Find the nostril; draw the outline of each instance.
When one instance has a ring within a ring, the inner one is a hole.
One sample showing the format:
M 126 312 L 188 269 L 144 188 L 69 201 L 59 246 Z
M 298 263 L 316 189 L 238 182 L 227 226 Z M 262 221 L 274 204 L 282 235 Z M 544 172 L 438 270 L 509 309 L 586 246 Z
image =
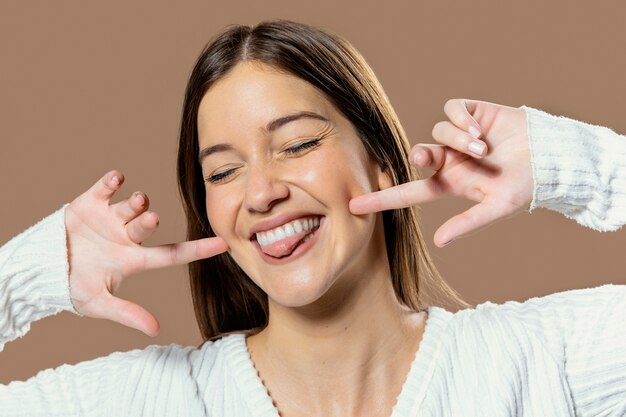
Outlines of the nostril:
M 272 209 L 276 204 L 288 198 L 289 194 L 289 190 L 285 183 L 271 179 L 266 176 L 261 174 L 257 175 L 250 174 L 250 178 L 244 197 L 244 206 L 248 211 L 256 213 L 266 213 Z

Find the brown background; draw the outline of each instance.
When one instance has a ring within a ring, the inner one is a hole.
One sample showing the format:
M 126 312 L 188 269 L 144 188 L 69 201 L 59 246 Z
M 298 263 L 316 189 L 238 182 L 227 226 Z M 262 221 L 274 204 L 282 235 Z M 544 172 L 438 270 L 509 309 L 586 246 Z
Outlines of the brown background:
M 515 106 L 524 104 L 626 132 L 625 82 L 626 66 L 626 7 L 623 2 L 535 2 L 471 1 L 392 2 L 368 1 L 249 2 L 61 1 L 1 1 L 0 6 L 0 195 L 1 201 L 0 242 L 4 242 L 81 193 L 109 169 L 116 168 L 126 173 L 127 181 L 116 201 L 139 189 L 147 192 L 161 217 L 161 229 L 147 244 L 164 243 L 184 239 L 184 221 L 175 183 L 176 142 L 184 88 L 195 59 L 206 42 L 230 23 L 253 24 L 268 18 L 287 18 L 316 25 L 344 35 L 362 52 L 380 78 L 413 142 L 428 142 L 433 124 L 443 118 L 442 104 L 450 97 L 468 97 Z M 432 243 L 433 232 L 449 217 L 472 205 L 468 202 L 449 200 L 423 206 L 424 231 L 435 259 L 444 276 L 470 302 L 521 300 L 567 289 L 626 282 L 626 262 L 620 257 L 626 244 L 626 232 L 600 233 L 586 229 L 554 212 L 543 210 L 521 215 L 439 250 Z M 181 267 L 142 274 L 129 279 L 117 294 L 144 305 L 160 319 L 163 331 L 154 339 L 115 323 L 63 314 L 35 323 L 26 337 L 8 344 L 0 356 L 0 383 L 28 378 L 42 369 L 154 344 L 178 343 L 196 345 L 201 342 L 192 311 L 185 269 Z

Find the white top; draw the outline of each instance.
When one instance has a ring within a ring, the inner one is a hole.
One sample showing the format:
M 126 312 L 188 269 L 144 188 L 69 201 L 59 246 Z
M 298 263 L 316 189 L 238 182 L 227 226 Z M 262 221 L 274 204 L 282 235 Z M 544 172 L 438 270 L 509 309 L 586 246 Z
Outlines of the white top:
M 439 307 L 430 307 L 424 335 L 391 417 L 426 416 L 626 416 L 626 285 L 608 285 L 590 289 L 566 291 L 520 303 L 512 301 L 499 305 L 488 302 L 453 314 Z M 42 371 L 27 381 L 0 386 L 0 416 L 216 416 L 275 417 L 279 416 L 249 356 L 244 336 L 239 334 L 204 343 L 200 348 L 169 345 L 115 353 L 93 360 Z M 523 107 L 528 115 L 533 173 L 536 187 L 530 209 L 541 207 L 557 210 L 585 226 L 604 231 L 616 230 L 626 221 L 626 138 L 606 128 L 594 126 Z M 64 311 L 73 311 L 68 288 L 68 270 L 63 207 L 0 248 L 0 346 L 27 333 L 33 321 Z

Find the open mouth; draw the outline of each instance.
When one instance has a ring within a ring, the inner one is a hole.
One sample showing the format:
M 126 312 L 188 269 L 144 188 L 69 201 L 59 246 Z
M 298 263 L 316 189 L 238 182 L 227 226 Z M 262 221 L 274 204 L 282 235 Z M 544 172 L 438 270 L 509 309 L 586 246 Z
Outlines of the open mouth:
M 318 216 L 314 215 L 304 217 L 291 221 L 273 229 L 255 233 L 251 238 L 252 243 L 256 246 L 264 259 L 270 263 L 281 263 L 288 262 L 298 257 L 312 247 L 324 222 L 324 216 Z

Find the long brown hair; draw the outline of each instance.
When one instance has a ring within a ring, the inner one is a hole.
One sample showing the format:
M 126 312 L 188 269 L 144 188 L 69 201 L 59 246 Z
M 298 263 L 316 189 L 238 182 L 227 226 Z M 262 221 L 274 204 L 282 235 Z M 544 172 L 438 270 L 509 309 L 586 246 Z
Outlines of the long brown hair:
M 242 61 L 259 61 L 300 77 L 324 93 L 354 126 L 368 153 L 391 177 L 395 185 L 416 179 L 417 175 L 408 162 L 409 143 L 396 114 L 374 73 L 357 50 L 343 38 L 304 24 L 282 20 L 261 22 L 253 27 L 241 25 L 231 26 L 206 46 L 196 62 L 186 89 L 180 134 L 177 169 L 179 188 L 188 224 L 187 239 L 197 239 L 214 235 L 206 214 L 204 180 L 198 158 L 199 149 L 197 127 L 198 110 L 201 99 L 213 83 Z M 196 317 L 203 338 L 207 340 L 228 332 L 261 328 L 268 324 L 268 297 L 243 271 L 228 253 L 189 264 L 191 290 Z M 427 251 L 414 207 L 382 212 L 388 256 L 395 294 L 402 303 L 415 310 L 423 309 L 427 301 L 447 303 L 452 306 L 469 307 L 440 276 Z

